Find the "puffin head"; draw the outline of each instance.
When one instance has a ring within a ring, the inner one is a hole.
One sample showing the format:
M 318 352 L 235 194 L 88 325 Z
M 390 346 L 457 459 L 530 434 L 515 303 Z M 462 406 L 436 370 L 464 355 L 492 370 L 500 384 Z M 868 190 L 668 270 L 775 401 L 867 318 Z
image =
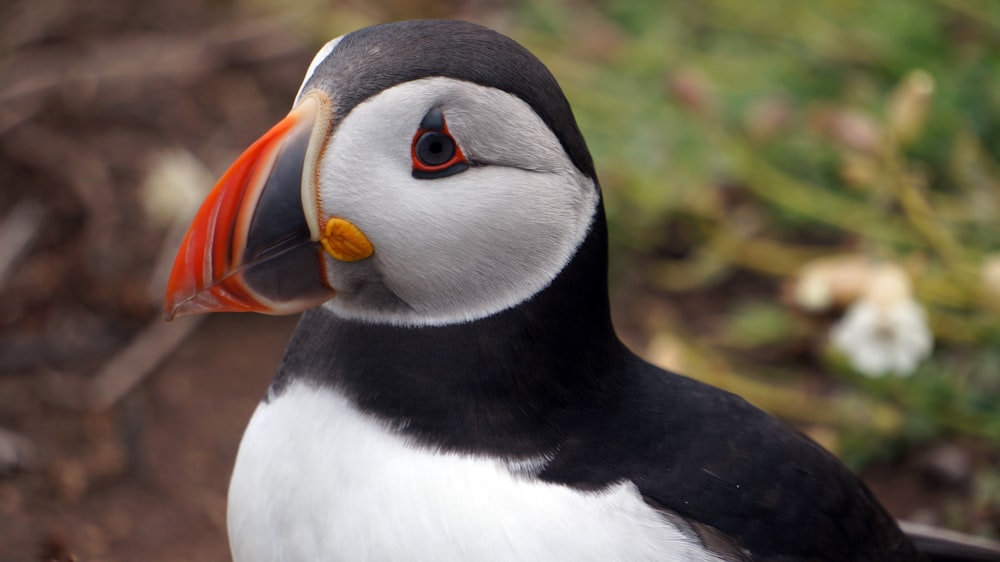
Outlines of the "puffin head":
M 596 223 L 603 229 L 601 197 L 590 157 L 560 86 L 540 61 L 511 39 L 476 24 L 444 20 L 400 22 L 366 28 L 329 41 L 312 61 L 290 113 L 239 157 L 206 199 L 182 243 L 169 280 L 165 304 L 166 317 L 214 311 L 249 311 L 289 315 L 324 303 L 340 317 L 382 324 L 424 326 L 455 324 L 486 317 L 524 302 L 549 285 L 573 258 Z

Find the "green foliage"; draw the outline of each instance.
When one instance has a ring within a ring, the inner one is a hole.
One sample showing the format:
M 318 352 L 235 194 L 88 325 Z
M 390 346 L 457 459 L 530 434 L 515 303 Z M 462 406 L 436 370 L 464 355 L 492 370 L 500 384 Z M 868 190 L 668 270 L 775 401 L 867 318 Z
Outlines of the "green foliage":
M 651 290 L 669 290 L 678 298 L 703 294 L 725 304 L 727 320 L 723 327 L 694 334 L 700 345 L 725 352 L 737 364 L 743 351 L 796 339 L 817 349 L 811 361 L 798 352 L 751 376 L 765 379 L 793 369 L 837 375 L 843 392 L 857 392 L 901 408 L 905 421 L 887 434 L 846 427 L 841 437 L 842 453 L 855 463 L 930 440 L 961 434 L 1000 443 L 1000 288 L 983 281 L 988 258 L 1000 248 L 1000 3 L 954 0 L 931 2 L 793 1 L 787 0 L 683 2 L 609 0 L 587 4 L 551 1 L 523 6 L 512 34 L 528 44 L 561 80 L 598 164 L 617 253 L 643 257 Z M 872 379 L 855 374 L 846 359 L 825 349 L 829 321 L 797 322 L 779 293 L 813 256 L 858 251 L 883 262 L 901 265 L 911 277 L 917 302 L 926 310 L 935 339 L 934 354 L 909 377 Z M 765 280 L 745 290 L 726 282 L 742 271 Z
M 795 336 L 795 325 L 786 309 L 775 304 L 757 301 L 736 305 L 724 333 L 720 336 L 721 342 L 739 348 L 752 348 L 781 343 Z

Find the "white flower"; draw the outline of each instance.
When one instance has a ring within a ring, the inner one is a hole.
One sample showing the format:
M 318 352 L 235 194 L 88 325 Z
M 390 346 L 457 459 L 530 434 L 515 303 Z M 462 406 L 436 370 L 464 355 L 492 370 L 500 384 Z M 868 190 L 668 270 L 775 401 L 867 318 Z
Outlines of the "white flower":
M 896 266 L 883 266 L 875 276 L 865 294 L 848 308 L 844 316 L 831 330 L 831 343 L 845 354 L 855 369 L 868 376 L 880 376 L 890 372 L 902 376 L 910 375 L 921 361 L 929 355 L 933 346 L 933 337 L 926 323 L 925 313 L 920 305 L 913 299 L 909 280 L 903 270 Z
M 143 188 L 143 203 L 148 216 L 155 222 L 165 226 L 177 222 L 183 222 L 185 229 L 215 182 L 213 175 L 197 157 L 184 149 L 174 149 L 157 155 L 151 163 Z
M 981 270 L 981 280 L 983 289 L 988 297 L 1000 302 L 1000 254 L 995 253 L 985 257 Z
M 877 263 L 867 256 L 860 254 L 846 254 L 817 258 L 804 265 L 798 273 L 792 294 L 793 302 L 807 312 L 822 312 L 834 307 L 841 308 L 858 299 L 868 290 L 874 278 L 885 266 Z

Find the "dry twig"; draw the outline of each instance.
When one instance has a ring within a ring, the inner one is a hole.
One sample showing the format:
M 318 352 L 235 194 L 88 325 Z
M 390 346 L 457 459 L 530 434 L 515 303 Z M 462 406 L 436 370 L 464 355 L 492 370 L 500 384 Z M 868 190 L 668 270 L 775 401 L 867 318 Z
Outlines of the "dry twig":
M 100 411 L 105 410 L 113 405 L 157 367 L 201 322 L 204 317 L 185 317 L 166 324 L 158 315 L 147 326 L 133 341 L 107 363 L 87 385 L 83 399 L 85 408 L 92 411 Z
M 0 225 L 0 288 L 1 290 L 11 271 L 18 261 L 27 251 L 40 229 L 44 212 L 39 204 L 33 200 L 25 199 L 19 202 L 10 212 Z

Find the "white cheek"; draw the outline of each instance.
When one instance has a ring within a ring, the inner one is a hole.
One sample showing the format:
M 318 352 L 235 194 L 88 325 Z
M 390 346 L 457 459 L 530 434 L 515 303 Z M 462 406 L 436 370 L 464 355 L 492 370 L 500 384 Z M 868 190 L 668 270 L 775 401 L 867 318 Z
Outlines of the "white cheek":
M 383 273 L 386 281 L 405 301 L 421 306 L 421 312 L 431 315 L 460 303 L 475 316 L 485 309 L 491 312 L 510 306 L 543 288 L 566 262 L 568 250 L 576 247 L 580 230 L 553 228 L 553 224 L 564 222 L 591 209 L 575 208 L 570 204 L 555 206 L 539 193 L 565 189 L 559 176 L 541 175 L 510 168 L 489 167 L 476 169 L 434 185 L 418 186 L 419 195 L 407 197 L 387 224 L 408 225 L 412 235 L 386 237 Z
M 376 249 L 368 264 L 330 264 L 331 285 L 338 289 L 339 276 L 373 266 L 377 271 L 368 273 L 405 305 L 393 310 L 376 309 L 363 300 L 340 295 L 329 304 L 340 315 L 396 324 L 448 324 L 487 316 L 520 303 L 547 286 L 566 264 L 588 232 L 597 203 L 597 188 L 570 163 L 555 137 L 527 105 L 511 95 L 467 83 L 441 78 L 431 78 L 396 86 L 357 106 L 338 126 L 321 164 L 321 217 L 338 216 L 352 221 L 366 234 Z M 427 109 L 441 106 L 451 129 L 472 160 L 485 157 L 491 165 L 476 166 L 453 176 L 435 179 L 414 179 L 409 146 Z M 518 152 L 512 146 L 525 139 L 530 151 Z M 509 165 L 491 164 L 506 159 Z

